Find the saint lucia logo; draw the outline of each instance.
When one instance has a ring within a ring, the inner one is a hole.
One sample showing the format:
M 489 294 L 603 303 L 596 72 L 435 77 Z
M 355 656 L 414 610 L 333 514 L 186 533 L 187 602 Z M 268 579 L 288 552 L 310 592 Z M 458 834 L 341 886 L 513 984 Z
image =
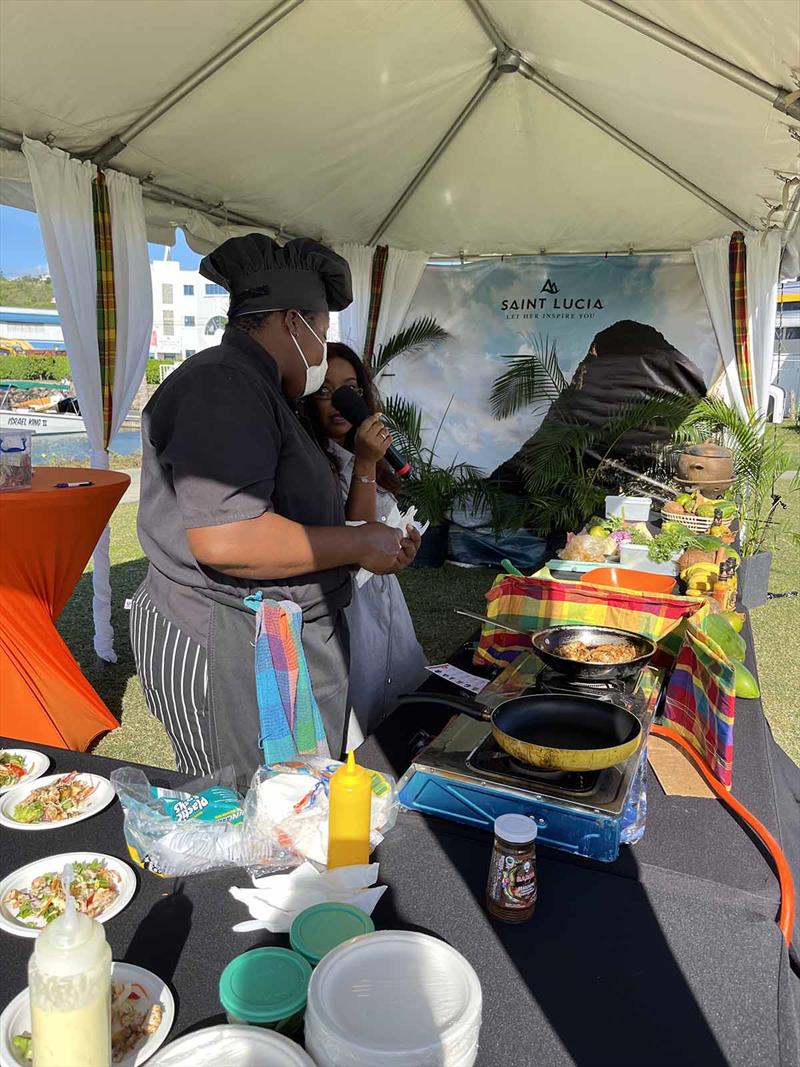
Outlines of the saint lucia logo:
M 545 292 L 549 294 L 557 294 L 559 291 L 559 289 L 555 283 L 548 278 L 542 287 L 541 292 Z

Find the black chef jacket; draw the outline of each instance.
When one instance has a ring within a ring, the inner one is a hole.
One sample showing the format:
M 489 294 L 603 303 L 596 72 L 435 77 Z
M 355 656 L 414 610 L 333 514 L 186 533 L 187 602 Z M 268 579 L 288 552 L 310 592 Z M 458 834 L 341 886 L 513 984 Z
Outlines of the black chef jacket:
M 310 436 L 282 392 L 276 363 L 263 347 L 242 331 L 228 326 L 219 346 L 200 352 L 170 374 L 147 405 L 143 415 L 143 459 L 138 527 L 141 544 L 150 562 L 147 590 L 156 607 L 177 627 L 206 647 L 211 599 L 217 592 L 243 598 L 258 588 L 273 599 L 290 599 L 301 605 L 307 622 L 345 606 L 350 600 L 350 571 L 341 568 L 290 578 L 237 579 L 198 564 L 189 550 L 185 530 L 257 518 L 268 510 L 307 526 L 342 526 L 345 518 L 338 482 L 322 450 Z

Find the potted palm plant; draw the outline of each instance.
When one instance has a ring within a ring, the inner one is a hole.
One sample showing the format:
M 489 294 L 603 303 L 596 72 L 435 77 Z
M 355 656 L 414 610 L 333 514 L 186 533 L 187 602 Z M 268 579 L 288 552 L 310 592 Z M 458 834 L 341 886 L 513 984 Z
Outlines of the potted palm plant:
M 411 472 L 399 483 L 398 496 L 402 506 L 416 506 L 418 521 L 430 523 L 414 563 L 417 567 L 441 567 L 446 559 L 450 511 L 456 504 L 470 501 L 479 506 L 486 506 L 486 494 L 482 472 L 470 464 L 460 463 L 455 459 L 448 464 L 439 463 L 436 450 L 441 432 L 452 402 L 452 396 L 439 422 L 430 447 L 425 445 L 423 437 L 423 414 L 417 406 L 401 397 L 392 396 L 384 400 L 384 416 L 389 426 L 398 449 L 411 464 Z
M 781 442 L 774 428 L 766 425 L 764 419 L 756 415 L 746 418 L 719 398 L 707 397 L 696 405 L 679 430 L 678 439 L 693 443 L 709 439 L 732 450 L 734 483 L 726 495 L 735 500 L 739 511 L 740 525 L 739 536 L 741 560 L 738 575 L 739 592 L 742 605 L 748 608 L 759 607 L 767 601 L 772 558 L 771 548 L 778 510 L 786 507 L 785 495 L 800 491 L 800 479 L 797 475 L 781 493 L 777 482 L 792 465 L 791 455 Z

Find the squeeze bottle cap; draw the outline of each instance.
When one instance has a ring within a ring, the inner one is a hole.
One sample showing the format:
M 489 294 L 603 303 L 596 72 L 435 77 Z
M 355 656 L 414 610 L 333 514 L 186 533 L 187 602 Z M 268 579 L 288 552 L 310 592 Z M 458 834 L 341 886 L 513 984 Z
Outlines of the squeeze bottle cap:
M 97 963 L 106 944 L 105 935 L 101 924 L 86 915 L 78 913 L 70 890 L 73 877 L 72 866 L 68 864 L 64 869 L 61 879 L 66 901 L 64 914 L 58 917 L 45 927 L 37 937 L 34 950 L 38 968 L 43 972 L 63 977 L 84 972 Z

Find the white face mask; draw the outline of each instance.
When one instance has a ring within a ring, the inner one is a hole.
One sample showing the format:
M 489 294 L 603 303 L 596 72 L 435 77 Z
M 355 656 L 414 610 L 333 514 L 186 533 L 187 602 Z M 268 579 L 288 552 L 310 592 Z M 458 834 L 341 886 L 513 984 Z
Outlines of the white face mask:
M 305 397 L 317 392 L 323 385 L 327 372 L 328 365 L 327 358 L 327 341 L 323 341 L 303 317 L 298 315 L 316 339 L 322 346 L 323 352 L 322 361 L 317 365 L 309 365 L 301 347 L 295 336 L 291 335 L 294 343 L 306 368 L 306 375 L 305 386 L 300 396 Z

